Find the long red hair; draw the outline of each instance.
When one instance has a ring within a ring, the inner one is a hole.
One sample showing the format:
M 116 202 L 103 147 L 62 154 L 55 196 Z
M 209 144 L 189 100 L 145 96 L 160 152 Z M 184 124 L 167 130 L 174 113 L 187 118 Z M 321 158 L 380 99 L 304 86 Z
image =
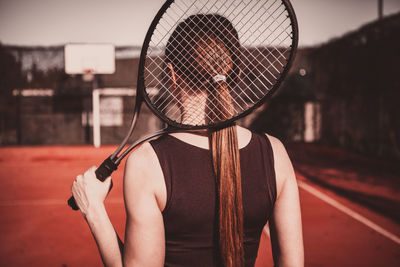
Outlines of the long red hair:
M 191 90 L 206 90 L 208 95 L 206 110 L 206 123 L 212 124 L 232 118 L 235 113 L 230 92 L 230 83 L 235 80 L 238 72 L 237 55 L 239 44 L 237 33 L 231 23 L 224 17 L 217 15 L 206 15 L 199 14 L 190 17 L 179 25 L 171 36 L 166 48 L 166 61 L 172 64 L 178 75 L 191 85 Z M 218 227 L 220 260 L 220 264 L 226 267 L 244 267 L 243 228 L 243 212 L 240 161 L 236 126 L 230 125 L 223 128 L 210 130 L 209 140 L 217 189 Z M 224 77 L 221 79 L 213 79 L 216 77 Z

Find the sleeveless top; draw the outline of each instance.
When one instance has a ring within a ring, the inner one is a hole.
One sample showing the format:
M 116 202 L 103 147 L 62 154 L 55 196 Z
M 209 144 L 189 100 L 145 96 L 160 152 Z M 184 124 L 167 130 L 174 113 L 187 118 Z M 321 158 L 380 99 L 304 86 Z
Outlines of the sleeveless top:
M 162 213 L 165 227 L 165 267 L 189 266 L 193 267 L 200 266 L 218 266 L 218 245 L 216 203 L 216 184 L 212 164 L 212 157 L 209 150 L 192 145 L 170 135 L 164 135 L 150 142 L 157 156 L 163 172 L 167 191 L 167 203 Z M 243 148 L 239 149 L 242 180 L 242 187 L 244 242 L 245 266 L 254 266 L 257 255 L 261 234 L 264 227 L 271 215 L 276 198 L 276 185 L 273 154 L 269 138 L 253 133 L 250 142 Z

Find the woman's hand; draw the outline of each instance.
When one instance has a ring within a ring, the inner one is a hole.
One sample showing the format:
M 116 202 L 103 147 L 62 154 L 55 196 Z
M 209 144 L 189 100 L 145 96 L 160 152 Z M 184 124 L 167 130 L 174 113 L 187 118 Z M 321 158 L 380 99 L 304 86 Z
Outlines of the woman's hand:
M 82 175 L 78 175 L 72 185 L 71 190 L 76 202 L 78 206 L 85 218 L 90 210 L 97 208 L 102 206 L 105 199 L 109 191 L 110 186 L 111 182 L 111 177 L 109 177 L 103 182 L 97 179 L 95 173 L 96 167 L 92 166 Z

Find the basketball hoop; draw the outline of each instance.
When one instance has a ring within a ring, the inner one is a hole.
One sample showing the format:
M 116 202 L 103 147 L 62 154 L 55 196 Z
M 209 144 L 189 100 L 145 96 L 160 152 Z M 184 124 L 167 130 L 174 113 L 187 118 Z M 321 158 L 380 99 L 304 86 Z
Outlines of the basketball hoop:
M 65 45 L 64 50 L 64 56 L 65 72 L 68 74 L 82 74 L 82 79 L 86 82 L 90 82 L 94 80 L 94 74 L 113 74 L 115 71 L 115 49 L 114 45 L 110 44 L 94 44 L 84 43 L 80 44 L 78 43 L 76 44 L 69 44 Z
M 82 77 L 83 81 L 88 82 L 89 82 L 93 81 L 94 77 L 94 69 L 92 68 L 87 68 L 89 69 L 84 69 L 84 71 Z

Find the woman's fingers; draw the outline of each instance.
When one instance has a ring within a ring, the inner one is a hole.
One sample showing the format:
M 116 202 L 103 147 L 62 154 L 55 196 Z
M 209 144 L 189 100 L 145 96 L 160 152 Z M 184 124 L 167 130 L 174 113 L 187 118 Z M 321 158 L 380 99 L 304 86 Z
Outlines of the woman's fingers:
M 79 176 L 78 174 L 75 180 L 75 182 L 79 182 L 82 181 L 83 177 L 81 174 Z
M 103 182 L 97 179 L 95 172 L 97 166 L 92 166 L 83 174 L 78 175 L 74 181 L 71 188 L 74 197 L 77 204 L 81 211 L 85 215 L 88 211 L 89 207 L 95 207 L 103 203 L 109 191 L 111 183 L 111 177 L 109 177 Z
M 98 168 L 95 166 L 91 166 L 84 174 L 84 178 L 87 179 L 91 179 L 96 178 L 95 170 Z

